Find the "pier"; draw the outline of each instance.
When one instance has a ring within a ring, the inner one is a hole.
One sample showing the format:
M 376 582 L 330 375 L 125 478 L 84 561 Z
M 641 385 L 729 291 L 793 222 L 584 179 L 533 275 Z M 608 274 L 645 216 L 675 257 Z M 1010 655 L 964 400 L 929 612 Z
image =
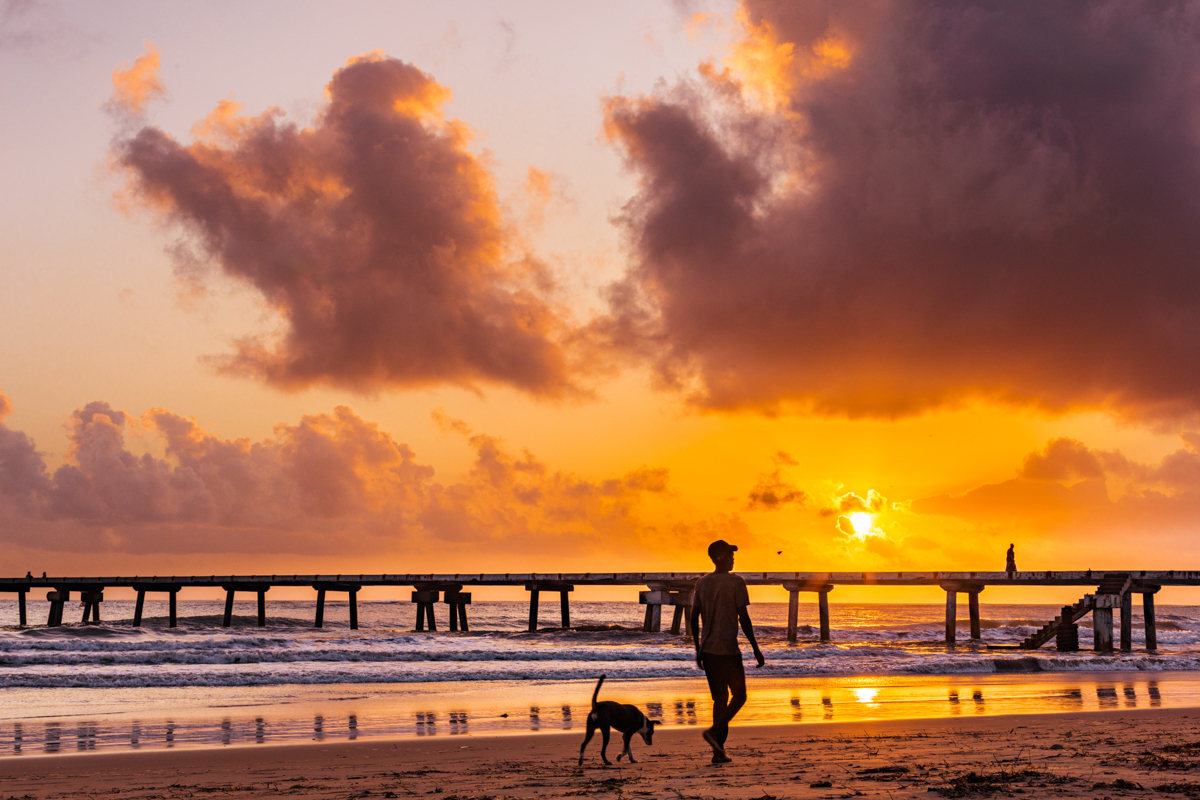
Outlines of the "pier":
M 690 636 L 690 614 L 696 582 L 704 573 L 598 573 L 482 574 L 438 574 L 62 577 L 0 579 L 0 593 L 17 594 L 20 626 L 27 626 L 27 593 L 44 589 L 50 605 L 47 626 L 61 626 L 66 604 L 74 594 L 83 602 L 82 623 L 99 623 L 105 588 L 129 588 L 138 593 L 133 624 L 140 627 L 146 593 L 169 594 L 169 627 L 177 627 L 177 594 L 188 588 L 219 588 L 227 594 L 222 626 L 231 626 L 234 599 L 238 592 L 256 594 L 259 627 L 267 625 L 266 593 L 273 587 L 308 587 L 315 592 L 314 627 L 323 627 L 326 593 L 346 593 L 350 628 L 358 628 L 357 594 L 365 586 L 409 587 L 416 612 L 414 630 L 437 632 L 437 604 L 445 604 L 450 631 L 468 631 L 467 607 L 471 602 L 470 586 L 522 586 L 529 594 L 529 631 L 539 631 L 541 594 L 559 594 L 560 628 L 570 628 L 569 594 L 580 585 L 639 587 L 638 597 L 645 610 L 641 628 L 647 633 L 661 632 L 663 606 L 674 609 L 670 633 Z M 1095 652 L 1131 651 L 1132 647 L 1132 604 L 1134 595 L 1141 595 L 1147 651 L 1157 649 L 1154 595 L 1164 586 L 1200 586 L 1200 571 L 1084 571 L 1054 572 L 881 572 L 863 573 L 737 572 L 750 586 L 779 585 L 788 595 L 788 642 L 797 642 L 799 594 L 816 594 L 819 612 L 819 641 L 830 642 L 829 593 L 839 586 L 937 586 L 946 593 L 946 645 L 954 646 L 958 638 L 958 595 L 967 594 L 970 640 L 981 642 L 979 595 L 990 586 L 1078 586 L 1092 589 L 1020 644 L 1019 649 L 1036 650 L 1053 640 L 1060 651 L 1078 650 L 1078 622 L 1088 614 L 1092 614 Z M 1114 641 L 1114 610 L 1119 610 L 1119 642 Z

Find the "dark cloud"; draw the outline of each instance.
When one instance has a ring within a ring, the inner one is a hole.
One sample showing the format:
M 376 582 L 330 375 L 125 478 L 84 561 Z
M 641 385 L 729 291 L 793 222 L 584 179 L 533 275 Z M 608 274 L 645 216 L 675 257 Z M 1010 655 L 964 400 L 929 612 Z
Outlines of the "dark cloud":
M 2 420 L 12 413 L 12 405 L 7 397 L 0 391 L 0 511 L 6 507 L 24 513 L 39 513 L 49 488 L 45 462 L 37 451 L 34 443 L 25 433 L 9 429 Z
M 631 550 L 658 543 L 654 531 L 639 519 L 637 511 L 644 498 L 666 492 L 668 471 L 646 467 L 617 477 L 590 479 L 553 469 L 527 451 L 515 456 L 495 437 L 474 433 L 460 420 L 451 420 L 450 430 L 466 434 L 476 457 L 467 476 L 453 484 L 435 481 L 433 467 L 419 463 L 413 450 L 344 406 L 328 414 L 305 415 L 297 425 L 277 425 L 273 436 L 260 441 L 220 439 L 200 428 L 195 421 L 163 409 L 152 409 L 138 419 L 98 401 L 73 412 L 68 461 L 51 474 L 29 438 L 1 422 L 12 406 L 0 393 L 0 515 L 10 542 L 34 536 L 37 544 L 86 551 L 101 549 L 134 553 L 194 553 L 198 552 L 340 554 L 444 553 L 455 549 L 472 554 L 541 555 L 569 541 L 572 556 L 618 541 Z M 127 439 L 134 428 L 157 441 L 163 456 L 131 452 Z
M 284 321 L 280 336 L 242 338 L 233 354 L 212 360 L 223 371 L 256 376 L 287 390 L 325 383 L 369 391 L 389 386 L 505 384 L 542 397 L 575 393 L 564 346 L 565 322 L 550 299 L 555 285 L 545 266 L 516 249 L 511 232 L 506 231 L 489 171 L 467 148 L 471 133 L 462 123 L 441 119 L 450 92 L 412 65 L 376 54 L 353 59 L 327 85 L 328 103 L 310 128 L 284 122 L 275 108 L 257 117 L 239 116 L 237 105 L 226 100 L 194 130 L 195 142 L 186 146 L 152 125 L 116 142 L 115 157 L 129 175 L 132 202 L 183 226 L 202 258 L 181 258 L 179 275 L 197 286 L 204 282 L 199 264 L 214 263 L 227 275 L 255 288 Z
M 784 468 L 799 464 L 794 458 L 784 451 L 778 451 L 773 458 L 776 464 L 776 469 L 769 473 L 761 474 L 756 484 L 749 494 L 749 500 L 746 510 L 777 510 L 791 503 L 802 506 L 807 500 L 807 494 L 785 479 L 782 473 Z
M 1200 7 L 1184 2 L 1002 3 L 801 3 L 746 0 L 746 39 L 731 52 L 729 71 L 716 65 L 653 96 L 610 100 L 606 128 L 641 183 L 621 218 L 635 256 L 628 277 L 612 289 L 607 335 L 620 346 L 654 358 L 660 377 L 711 408 L 805 407 L 831 414 L 895 416 L 976 397 L 1064 410 L 1082 405 L 1113 407 L 1131 417 L 1163 420 L 1200 411 L 1200 375 L 1183 367 L 1200 358 L 1200 194 L 1200 136 Z

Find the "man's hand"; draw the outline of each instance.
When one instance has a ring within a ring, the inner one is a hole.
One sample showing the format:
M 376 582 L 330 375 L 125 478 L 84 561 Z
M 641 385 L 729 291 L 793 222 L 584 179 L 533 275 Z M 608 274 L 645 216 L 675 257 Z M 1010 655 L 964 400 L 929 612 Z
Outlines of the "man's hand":
M 704 668 L 702 656 L 701 652 L 697 651 L 696 656 L 696 664 L 699 669 L 703 670 Z
M 754 653 L 756 660 L 756 668 L 762 668 L 765 664 L 765 659 L 763 654 L 759 648 L 755 647 L 754 649 Z

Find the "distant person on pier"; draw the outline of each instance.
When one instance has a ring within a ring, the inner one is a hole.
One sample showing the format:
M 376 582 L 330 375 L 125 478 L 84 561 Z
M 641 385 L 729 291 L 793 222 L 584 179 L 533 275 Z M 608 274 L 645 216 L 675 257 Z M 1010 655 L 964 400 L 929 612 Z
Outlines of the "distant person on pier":
M 691 614 L 691 626 L 696 653 L 697 666 L 704 670 L 713 700 L 713 725 L 702 734 L 713 751 L 712 764 L 731 762 L 724 749 L 730 723 L 747 699 L 745 674 L 737 637 L 739 624 L 753 650 L 758 667 L 763 667 L 765 660 L 757 642 L 747 609 L 749 601 L 745 580 L 731 572 L 737 547 L 718 539 L 709 546 L 708 553 L 714 564 L 714 571 L 697 580 Z
M 1011 576 L 1016 573 L 1017 569 L 1015 561 L 1015 547 L 1011 542 L 1006 554 L 1006 572 Z

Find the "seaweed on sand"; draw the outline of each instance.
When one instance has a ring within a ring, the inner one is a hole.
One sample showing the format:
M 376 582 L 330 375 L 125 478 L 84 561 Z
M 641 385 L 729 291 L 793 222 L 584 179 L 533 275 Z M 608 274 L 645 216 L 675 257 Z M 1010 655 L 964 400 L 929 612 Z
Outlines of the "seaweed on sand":
M 1076 779 L 1031 769 L 1021 770 L 1002 770 L 992 773 L 971 771 L 946 780 L 942 786 L 936 788 L 937 792 L 946 797 L 986 796 L 1003 791 L 1007 791 L 1010 785 L 1016 783 L 1047 785 L 1068 783 Z

